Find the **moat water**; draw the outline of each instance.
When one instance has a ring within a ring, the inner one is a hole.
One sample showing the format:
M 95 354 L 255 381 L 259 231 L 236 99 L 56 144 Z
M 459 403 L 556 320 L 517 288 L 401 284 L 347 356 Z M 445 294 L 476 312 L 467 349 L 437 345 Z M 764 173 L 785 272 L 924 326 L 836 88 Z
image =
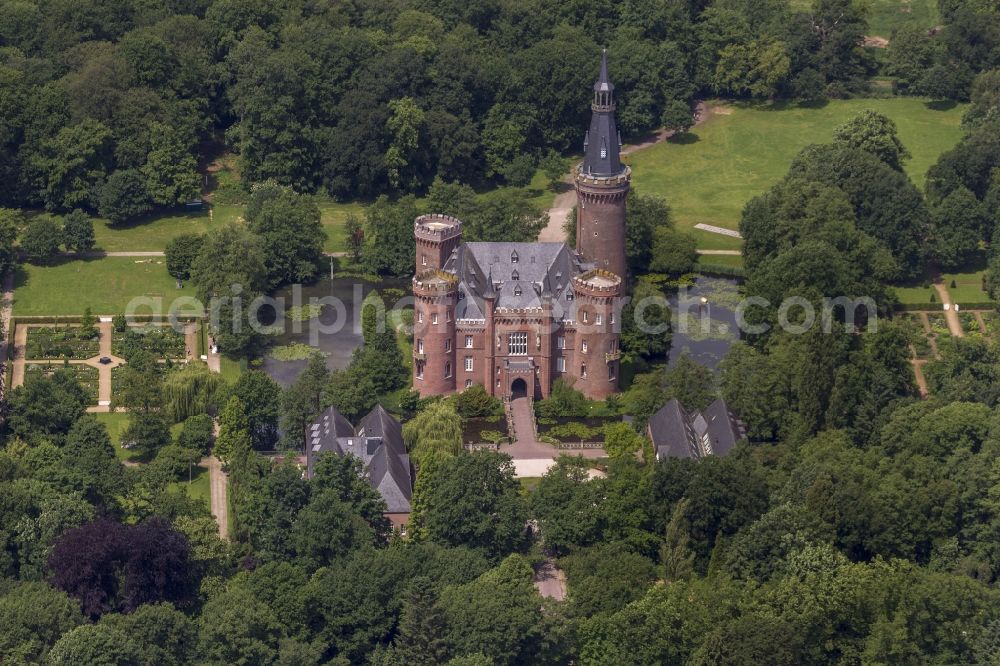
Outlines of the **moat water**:
M 671 365 L 685 353 L 695 362 L 715 370 L 732 345 L 740 339 L 736 315 L 736 308 L 740 300 L 738 281 L 731 279 L 701 276 L 690 287 L 682 288 L 668 296 L 671 309 L 672 340 L 668 360 Z
M 290 345 L 307 345 L 324 354 L 328 370 L 343 369 L 349 364 L 354 350 L 364 344 L 361 329 L 361 303 L 374 290 L 379 290 L 388 309 L 396 305 L 411 307 L 408 298 L 401 299 L 407 292 L 410 283 L 405 280 L 387 280 L 374 283 L 353 278 L 324 278 L 310 285 L 298 285 L 280 290 L 273 297 L 284 299 L 285 311 L 312 304 L 318 306 L 318 317 L 301 321 L 286 316 L 273 339 L 272 351 L 278 351 Z M 672 342 L 669 354 L 669 363 L 673 363 L 685 353 L 695 361 L 714 370 L 739 336 L 735 310 L 740 298 L 737 280 L 699 276 L 692 285 L 670 294 L 668 298 L 672 313 Z M 283 387 L 291 385 L 307 365 L 307 359 L 279 360 L 269 353 L 264 358 L 262 369 Z
M 293 383 L 308 363 L 308 359 L 280 360 L 273 355 L 292 345 L 308 345 L 324 355 L 329 370 L 342 369 L 349 364 L 354 350 L 363 344 L 361 324 L 361 306 L 365 298 L 375 289 L 384 295 L 387 308 L 391 308 L 399 299 L 400 290 L 410 285 L 406 280 L 388 280 L 374 283 L 354 278 L 325 278 L 309 285 L 297 285 L 279 290 L 272 295 L 283 300 L 287 312 L 299 307 L 315 306 L 317 316 L 300 321 L 293 316 L 286 316 L 282 322 L 275 322 L 279 331 L 273 338 L 272 352 L 265 355 L 262 369 L 281 385 L 286 387 Z

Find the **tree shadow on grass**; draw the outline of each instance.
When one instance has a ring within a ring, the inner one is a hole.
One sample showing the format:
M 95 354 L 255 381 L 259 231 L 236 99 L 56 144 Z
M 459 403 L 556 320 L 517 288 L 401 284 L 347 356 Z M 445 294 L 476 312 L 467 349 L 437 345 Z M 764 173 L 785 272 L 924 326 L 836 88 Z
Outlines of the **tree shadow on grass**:
M 956 100 L 937 100 L 933 101 L 925 102 L 925 106 L 928 110 L 937 111 L 948 111 L 956 108 L 957 104 Z
M 685 132 L 681 133 L 677 133 L 670 137 L 667 142 L 680 145 L 688 145 L 696 143 L 700 141 L 700 137 L 696 133 L 690 132 Z

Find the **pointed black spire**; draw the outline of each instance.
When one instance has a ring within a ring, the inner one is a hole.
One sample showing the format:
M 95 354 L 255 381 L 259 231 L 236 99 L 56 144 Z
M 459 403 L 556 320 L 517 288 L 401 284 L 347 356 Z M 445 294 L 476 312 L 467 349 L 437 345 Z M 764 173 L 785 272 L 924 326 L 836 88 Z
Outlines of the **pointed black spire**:
M 591 123 L 584 144 L 585 156 L 581 172 L 586 175 L 603 176 L 619 175 L 623 169 L 619 158 L 620 138 L 616 125 L 614 95 L 614 87 L 609 78 L 607 64 L 607 53 L 605 48 L 602 52 L 600 71 L 593 88 L 594 92 Z

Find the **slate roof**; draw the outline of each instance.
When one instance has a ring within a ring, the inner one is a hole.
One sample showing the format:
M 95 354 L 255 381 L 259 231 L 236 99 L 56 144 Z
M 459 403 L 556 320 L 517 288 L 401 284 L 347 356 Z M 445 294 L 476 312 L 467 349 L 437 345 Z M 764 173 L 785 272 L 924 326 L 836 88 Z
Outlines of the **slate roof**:
M 592 268 L 564 243 L 553 242 L 520 243 L 508 242 L 468 242 L 458 246 L 445 263 L 444 270 L 459 278 L 459 299 L 456 309 L 456 319 L 484 319 L 485 313 L 484 298 L 495 296 L 497 309 L 514 309 L 541 308 L 543 295 L 551 295 L 555 309 L 556 302 L 565 310 L 572 310 L 572 303 L 566 296 L 572 293 L 570 283 L 572 278 Z
M 369 414 L 362 418 L 357 429 L 331 405 L 307 429 L 307 474 L 310 478 L 314 472 L 315 463 L 322 454 L 353 455 L 361 460 L 368 482 L 385 499 L 388 513 L 409 513 L 412 494 L 412 483 L 409 460 L 402 437 L 402 426 L 378 404 Z
M 726 455 L 738 442 L 746 437 L 746 428 L 721 397 L 702 412 L 685 410 L 678 400 L 672 399 L 651 417 L 649 423 L 649 432 L 656 451 L 657 458 L 668 457 L 700 458 L 709 455 Z
M 599 107 L 595 104 L 593 108 L 591 122 L 584 143 L 584 160 L 582 166 L 582 172 L 587 175 L 602 176 L 612 176 L 620 174 L 624 169 L 620 161 L 620 152 L 621 140 L 616 124 L 615 108 L 613 104 Z M 594 85 L 595 97 L 603 92 L 612 97 L 614 87 L 610 81 L 607 69 L 606 50 L 602 55 L 600 73 Z

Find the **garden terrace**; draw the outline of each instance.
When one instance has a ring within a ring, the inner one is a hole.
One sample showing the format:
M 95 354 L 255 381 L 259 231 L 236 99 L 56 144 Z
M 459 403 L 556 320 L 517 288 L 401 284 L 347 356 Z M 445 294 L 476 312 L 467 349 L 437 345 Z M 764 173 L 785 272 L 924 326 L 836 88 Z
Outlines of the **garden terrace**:
M 25 369 L 25 385 L 41 378 L 52 376 L 58 370 L 68 370 L 83 388 L 87 394 L 90 405 L 97 405 L 99 392 L 99 372 L 97 368 L 85 364 L 33 363 L 28 363 Z
M 29 360 L 52 360 L 59 359 L 82 360 L 91 358 L 99 354 L 99 337 L 95 331 L 90 331 L 88 336 L 80 326 L 30 326 L 28 330 L 25 352 L 25 358 Z
M 112 336 L 112 353 L 117 357 L 128 358 L 137 351 L 146 351 L 159 359 L 184 359 L 187 351 L 185 335 L 175 330 L 168 325 L 160 325 L 149 324 L 141 326 L 131 326 L 122 331 L 115 330 Z

